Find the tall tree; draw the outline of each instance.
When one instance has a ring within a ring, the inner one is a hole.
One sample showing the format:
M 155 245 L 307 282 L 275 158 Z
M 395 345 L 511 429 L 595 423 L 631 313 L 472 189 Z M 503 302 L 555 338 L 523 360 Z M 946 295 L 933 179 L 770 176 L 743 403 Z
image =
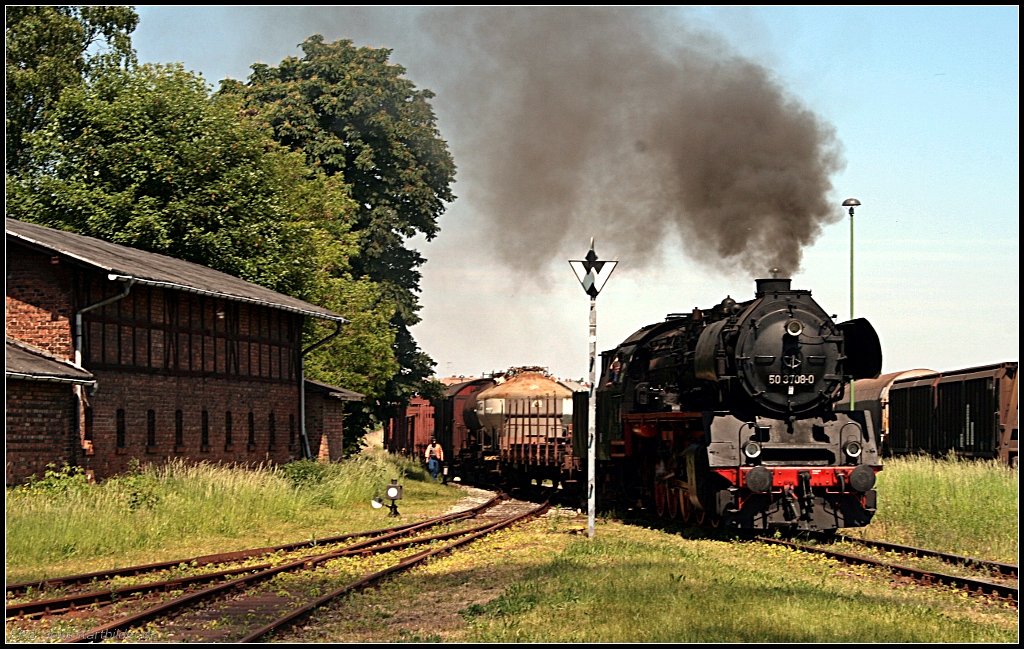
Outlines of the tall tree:
M 129 71 L 111 70 L 83 86 L 66 88 L 50 112 L 48 124 L 26 137 L 30 145 L 26 170 L 8 184 L 8 215 L 34 221 L 203 264 L 289 294 L 305 297 L 315 290 L 315 270 L 306 261 L 313 253 L 313 230 L 326 222 L 339 221 L 353 210 L 342 182 L 308 170 L 303 157 L 276 144 L 263 123 L 243 114 L 237 101 L 226 97 L 212 98 L 204 81 L 181 66 L 144 66 Z M 347 225 L 335 234 L 347 237 Z
M 304 155 L 276 143 L 267 124 L 242 107 L 238 96 L 212 96 L 204 80 L 176 65 L 145 65 L 128 70 L 111 69 L 80 86 L 68 87 L 50 110 L 46 124 L 28 135 L 26 171 L 7 182 L 7 215 L 199 263 L 329 308 L 351 320 L 345 335 L 317 350 L 307 361 L 307 375 L 361 392 L 376 400 L 385 396 L 389 379 L 399 371 L 395 357 L 396 333 L 390 322 L 397 306 L 386 288 L 373 280 L 353 277 L 349 260 L 359 252 L 359 239 L 351 230 L 356 210 L 343 179 L 308 167 Z M 306 340 L 321 340 L 328 332 L 325 323 L 312 318 Z M 354 430 L 370 422 L 358 412 L 348 425 Z
M 130 6 L 35 6 L 6 6 L 5 36 L 6 62 L 6 173 L 19 173 L 25 161 L 26 136 L 39 128 L 65 88 L 78 85 L 97 72 L 110 67 L 122 67 L 135 60 L 130 37 L 138 23 L 138 16 Z
M 248 83 L 223 82 L 220 94 L 240 96 L 270 124 L 279 143 L 303 152 L 312 166 L 345 181 L 357 206 L 353 230 L 359 237 L 359 252 L 352 260 L 352 273 L 382 284 L 386 297 L 395 304 L 391 320 L 397 339 L 394 351 L 401 369 L 389 383 L 384 401 L 403 400 L 416 390 L 420 382 L 431 375 L 434 362 L 418 348 L 408 328 L 418 322 L 420 271 L 424 258 L 406 245 L 407 239 L 420 233 L 430 240 L 438 233 L 437 220 L 453 197 L 451 189 L 456 167 L 438 130 L 430 100 L 434 95 L 428 90 L 420 90 L 404 76 L 405 69 L 388 61 L 391 49 L 357 48 L 347 39 L 328 44 L 317 34 L 302 42 L 303 58 L 289 57 L 276 67 L 254 64 Z

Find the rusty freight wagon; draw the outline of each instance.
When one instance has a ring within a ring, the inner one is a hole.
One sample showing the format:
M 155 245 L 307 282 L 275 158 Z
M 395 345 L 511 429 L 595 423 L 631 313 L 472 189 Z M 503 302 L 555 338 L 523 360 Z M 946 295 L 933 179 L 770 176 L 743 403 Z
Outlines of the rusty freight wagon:
M 892 383 L 877 415 L 884 417 L 886 429 L 883 450 L 886 455 L 925 454 L 941 457 L 952 453 L 959 457 L 997 460 L 1016 467 L 1018 455 L 1018 362 L 1004 362 L 996 364 L 901 378 Z M 862 385 L 858 381 L 856 391 L 860 395 Z
M 485 479 L 496 467 L 497 457 L 494 451 L 494 440 L 483 429 L 478 419 L 476 398 L 479 393 L 495 385 L 495 379 L 487 377 L 465 379 L 449 385 L 443 397 L 433 401 L 435 421 L 434 426 L 435 435 L 444 450 L 446 475 L 457 476 L 473 480 Z
M 518 367 L 510 369 L 498 383 L 477 395 L 477 417 L 485 433 L 493 439 L 502 476 L 513 484 L 528 485 L 534 482 L 539 485 L 549 480 L 554 487 L 560 484 L 574 485 L 579 471 L 579 459 L 574 457 L 572 445 L 573 422 L 573 388 L 554 378 L 541 367 Z
M 415 458 L 422 458 L 431 438 L 435 435 L 435 427 L 434 405 L 430 400 L 415 394 L 403 410 L 385 422 L 385 430 L 384 445 L 389 452 L 404 455 Z

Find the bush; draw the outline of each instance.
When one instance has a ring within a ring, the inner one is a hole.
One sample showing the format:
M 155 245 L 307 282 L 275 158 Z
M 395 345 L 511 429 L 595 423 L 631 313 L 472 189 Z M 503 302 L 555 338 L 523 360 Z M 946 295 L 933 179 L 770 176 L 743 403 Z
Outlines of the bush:
M 16 488 L 31 494 L 44 494 L 54 496 L 67 496 L 71 494 L 81 493 L 89 488 L 90 482 L 83 469 L 77 466 L 73 467 L 65 464 L 59 469 L 52 463 L 47 465 L 47 467 L 41 479 L 34 474 L 30 476 L 25 484 Z

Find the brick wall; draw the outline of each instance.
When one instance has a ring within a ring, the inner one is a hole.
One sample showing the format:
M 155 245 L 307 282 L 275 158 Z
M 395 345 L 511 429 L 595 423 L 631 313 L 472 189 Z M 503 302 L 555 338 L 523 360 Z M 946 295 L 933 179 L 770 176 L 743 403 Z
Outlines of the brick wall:
M 91 422 L 86 428 L 88 453 L 84 463 L 99 480 L 131 468 L 133 461 L 159 464 L 175 458 L 196 462 L 259 464 L 268 462 L 283 463 L 301 457 L 297 386 L 236 380 L 144 375 L 124 372 L 98 371 L 96 375 L 98 389 L 87 398 Z
M 335 398 L 330 398 L 318 392 L 311 390 L 307 390 L 306 412 L 307 416 L 307 432 L 310 438 L 310 446 L 314 455 L 321 461 L 328 462 L 340 461 L 343 457 L 343 426 L 344 402 Z
M 63 383 L 11 379 L 6 382 L 6 427 L 5 436 L 6 484 L 11 485 L 23 482 L 34 473 L 41 478 L 49 462 L 59 467 L 65 463 L 75 465 L 78 454 L 78 436 L 74 426 L 77 401 L 71 384 Z
M 163 463 L 170 459 L 248 464 L 283 463 L 301 456 L 298 354 L 303 316 L 276 309 L 136 284 L 126 297 L 85 314 L 83 366 L 96 377 L 96 389 L 86 389 L 86 412 L 80 417 L 72 387 L 25 380 L 8 382 L 7 441 L 7 481 L 20 481 L 51 463 L 77 462 L 101 479 L 129 469 L 136 463 Z M 67 261 L 9 241 L 6 295 L 6 334 L 68 360 L 74 359 L 73 310 L 120 293 L 124 285 L 109 281 L 104 272 L 76 266 Z M 331 461 L 341 459 L 343 401 L 320 396 L 308 425 L 311 452 Z
M 9 246 L 7 267 L 5 324 L 7 335 L 35 346 L 60 358 L 73 359 L 73 333 L 71 319 L 73 312 L 72 273 L 65 263 L 54 263 L 55 257 L 30 251 L 22 246 Z

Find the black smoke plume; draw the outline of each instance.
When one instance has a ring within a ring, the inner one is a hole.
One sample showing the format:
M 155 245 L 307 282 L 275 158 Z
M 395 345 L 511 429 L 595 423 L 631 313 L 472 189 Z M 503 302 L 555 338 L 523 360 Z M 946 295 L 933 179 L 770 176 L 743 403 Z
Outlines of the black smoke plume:
M 803 247 L 815 241 L 823 226 L 843 217 L 832 201 L 830 176 L 844 165 L 833 130 L 785 90 L 766 67 L 732 53 L 712 35 L 687 28 L 679 14 L 668 8 L 452 8 L 428 10 L 422 23 L 434 37 L 434 43 L 448 53 L 445 82 L 437 90 L 471 140 L 455 152 L 461 178 L 467 181 L 479 212 L 474 215 L 501 257 L 518 269 L 536 268 L 564 258 L 567 247 L 577 248 L 592 235 L 635 269 L 657 261 L 664 244 L 679 238 L 690 256 L 716 269 L 743 269 L 760 278 L 772 267 L 788 277 L 799 269 Z
M 830 177 L 844 165 L 834 131 L 781 85 L 767 67 L 736 54 L 714 34 L 694 27 L 688 9 L 661 7 L 285 7 L 261 8 L 263 29 L 276 30 L 283 21 L 300 22 L 312 33 L 395 50 L 390 61 L 404 66 L 416 86 L 433 90 L 442 136 L 448 138 L 458 167 L 457 194 L 474 210 L 466 226 L 492 247 L 491 253 L 522 272 L 561 262 L 595 236 L 600 250 L 618 256 L 626 270 L 658 264 L 667 245 L 679 241 L 690 257 L 718 270 L 742 270 L 761 278 L 772 268 L 789 277 L 799 269 L 803 248 L 815 240 L 823 226 L 843 218 L 833 201 Z

